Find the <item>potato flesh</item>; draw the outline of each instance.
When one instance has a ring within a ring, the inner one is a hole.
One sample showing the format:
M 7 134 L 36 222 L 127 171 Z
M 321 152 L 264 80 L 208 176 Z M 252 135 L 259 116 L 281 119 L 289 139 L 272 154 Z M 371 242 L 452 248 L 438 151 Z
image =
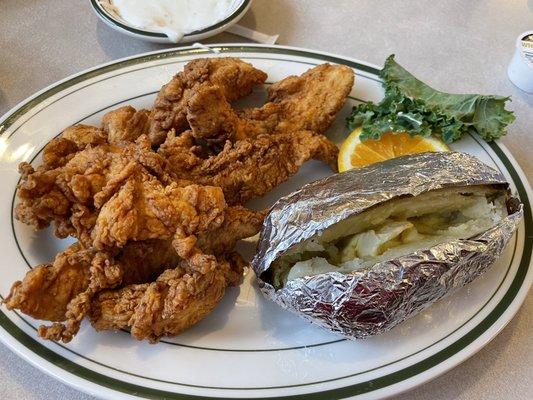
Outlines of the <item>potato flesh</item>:
M 393 200 L 372 208 L 360 214 L 340 222 L 292 248 L 274 263 L 274 285 L 281 288 L 288 280 L 335 271 L 345 273 L 370 266 L 376 263 L 394 258 L 456 239 L 462 239 L 474 236 L 491 228 L 507 215 L 505 204 L 505 193 L 487 186 L 443 189 L 422 194 L 418 196 Z

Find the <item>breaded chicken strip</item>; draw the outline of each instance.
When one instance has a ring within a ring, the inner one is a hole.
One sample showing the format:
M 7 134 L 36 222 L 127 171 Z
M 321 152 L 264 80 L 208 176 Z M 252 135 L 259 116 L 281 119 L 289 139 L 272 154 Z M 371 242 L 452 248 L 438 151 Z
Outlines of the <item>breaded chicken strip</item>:
M 194 137 L 215 145 L 223 143 L 227 140 L 235 141 L 247 138 L 254 138 L 262 134 L 275 134 L 306 130 L 323 133 L 328 129 L 350 92 L 354 82 L 354 74 L 351 68 L 340 65 L 323 64 L 309 70 L 300 76 L 291 76 L 272 85 L 268 90 L 268 102 L 260 108 L 246 109 L 240 112 L 233 110 L 224 93 L 219 87 L 206 85 L 197 88 L 191 96 L 187 106 L 187 118 Z
M 118 145 L 135 142 L 141 135 L 148 135 L 150 127 L 150 110 L 137 110 L 130 106 L 125 106 L 109 112 L 102 117 L 102 129 L 107 134 L 107 143 Z
M 115 286 L 119 283 L 126 284 L 149 282 L 162 272 L 162 266 L 170 268 L 176 264 L 179 258 L 169 242 L 153 240 L 144 242 L 130 243 L 121 250 L 113 257 L 109 254 L 99 253 L 92 249 L 86 249 L 80 243 L 75 243 L 65 250 L 57 255 L 53 263 L 40 265 L 29 271 L 22 281 L 18 281 L 13 284 L 9 295 L 5 300 L 6 308 L 11 309 L 17 309 L 34 318 L 51 321 L 65 321 L 68 304 L 78 295 L 88 289 L 90 285 L 106 288 Z M 115 268 L 107 268 L 104 274 L 97 274 L 96 260 L 108 262 L 112 259 Z
M 169 134 L 167 140 L 158 148 L 158 153 L 169 162 L 169 167 L 174 174 L 180 178 L 196 182 L 203 185 L 221 186 L 228 204 L 242 204 L 249 200 L 263 195 L 297 172 L 300 167 L 308 160 L 313 159 L 323 161 L 335 169 L 338 152 L 337 146 L 328 140 L 325 136 L 308 131 L 298 131 L 289 133 L 283 133 L 276 135 L 261 135 L 253 139 L 240 140 L 235 143 L 227 142 L 219 154 L 203 159 L 196 153 L 202 150 L 195 146 L 191 132 L 186 132 L 179 136 Z
M 110 199 L 101 208 L 91 235 L 93 247 L 102 250 L 107 248 L 122 247 L 130 241 L 139 241 L 151 239 L 172 240 L 179 255 L 184 258 L 190 258 L 197 252 L 196 243 L 198 233 L 219 228 L 223 223 L 227 207 L 222 190 L 218 187 L 194 185 L 180 187 L 173 183 L 164 187 L 157 179 L 148 175 L 134 175 L 129 177 Z
M 252 237 L 258 233 L 262 227 L 264 218 L 269 210 L 257 211 L 253 211 L 241 206 L 233 206 L 226 209 L 223 223 L 216 229 L 202 232 L 197 235 L 197 247 L 206 253 L 217 255 L 224 255 L 233 250 L 238 240 Z
M 72 299 L 87 288 L 89 284 L 90 274 L 89 269 L 94 255 L 93 251 L 84 249 L 79 243 L 75 243 L 64 251 L 58 254 L 52 264 L 42 264 L 29 271 L 22 281 L 17 281 L 12 285 L 10 293 L 4 302 L 9 310 L 17 309 L 33 318 L 51 321 L 64 321 L 67 305 Z
M 139 340 L 147 339 L 152 343 L 156 342 L 163 336 L 174 336 L 200 321 L 214 309 L 224 294 L 226 286 L 236 285 L 240 282 L 243 270 L 246 264 L 238 254 L 232 253 L 227 260 L 219 259 L 212 269 L 203 273 L 190 269 L 187 263 L 183 261 L 177 268 L 167 270 L 160 275 L 154 283 L 128 286 L 121 289 L 105 291 L 94 298 L 91 304 L 90 315 L 91 324 L 98 330 L 116 330 L 130 328 L 132 336 Z
M 101 290 L 133 284 L 152 282 L 163 270 L 175 267 L 180 259 L 171 241 L 157 240 L 148 240 L 140 242 L 129 242 L 123 248 L 105 252 L 85 249 L 79 243 L 75 243 L 63 252 L 59 253 L 52 264 L 43 264 L 28 272 L 22 281 L 15 282 L 5 303 L 8 309 L 17 309 L 35 318 L 51 321 L 66 321 L 66 323 L 40 327 L 39 335 L 44 338 L 68 342 L 77 333 L 80 323 L 88 311 L 89 302 Z M 195 266 L 197 270 L 207 272 L 213 268 L 212 257 L 205 255 L 210 253 L 221 257 L 231 252 L 237 241 L 255 235 L 260 230 L 265 213 L 251 211 L 241 207 L 233 207 L 227 210 L 223 223 L 215 230 L 198 233 L 196 245 L 202 253 L 196 261 L 206 263 Z M 192 264 L 188 263 L 191 270 Z
M 65 164 L 69 161 L 73 154 L 86 148 L 106 144 L 110 144 L 120 146 L 125 146 L 134 142 L 142 135 L 148 133 L 149 127 L 149 116 L 150 112 L 147 110 L 137 110 L 130 106 L 125 106 L 106 113 L 102 118 L 102 127 L 98 127 L 82 124 L 76 124 L 65 129 L 58 138 L 52 139 L 43 150 L 43 165 L 40 167 L 56 168 Z
M 81 322 L 88 312 L 91 301 L 96 294 L 105 289 L 113 288 L 134 283 L 142 283 L 151 281 L 166 268 L 171 268 L 177 264 L 180 259 L 169 243 L 164 241 L 149 241 L 145 242 L 130 242 L 124 249 L 104 252 L 92 250 L 92 257 L 89 269 L 89 281 L 87 286 L 67 303 L 63 323 L 56 322 L 50 326 L 39 326 L 38 335 L 44 338 L 58 341 L 69 342 L 79 330 Z M 66 288 L 74 283 L 69 282 L 62 288 Z M 23 282 L 27 281 L 26 277 Z
M 177 73 L 174 78 L 161 89 L 155 101 L 151 115 L 150 138 L 153 145 L 158 145 L 164 141 L 168 132 L 173 128 L 178 134 L 188 129 L 188 125 L 186 117 L 186 105 L 191 94 L 199 86 L 206 84 L 218 87 L 228 102 L 236 100 L 251 93 L 253 86 L 264 83 L 267 77 L 265 73 L 255 68 L 250 64 L 235 58 L 207 58 L 192 61 L 187 64 L 182 72 Z
M 54 223 L 57 236 L 63 238 L 69 236 L 74 236 L 88 247 L 90 243 L 90 233 L 96 220 L 97 212 L 101 207 L 120 187 L 125 180 L 134 174 L 157 177 L 164 184 L 181 184 L 167 173 L 167 161 L 151 150 L 150 144 L 146 136 L 140 137 L 136 143 L 131 143 L 125 146 L 118 146 L 100 142 L 100 136 L 96 133 L 92 138 L 99 138 L 96 145 L 86 145 L 87 139 L 81 144 L 64 137 L 53 140 L 44 150 L 43 164 L 35 169 L 28 163 L 23 163 L 19 166 L 22 175 L 17 194 L 20 200 L 15 209 L 15 218 L 37 229 L 42 229 Z M 64 132 L 78 131 L 82 129 L 87 133 L 87 129 L 77 126 Z
M 255 235 L 264 217 L 263 213 L 249 210 L 241 206 L 227 207 L 221 187 L 212 186 L 190 185 L 181 188 L 173 184 L 164 187 L 155 179 L 138 180 L 131 179 L 101 208 L 92 233 L 92 243 L 95 248 L 102 250 L 115 247 L 122 248 L 127 242 L 153 239 L 172 240 L 177 252 L 184 259 L 193 253 L 198 241 L 203 249 L 207 249 L 212 253 L 219 254 L 235 245 L 234 237 L 243 238 Z

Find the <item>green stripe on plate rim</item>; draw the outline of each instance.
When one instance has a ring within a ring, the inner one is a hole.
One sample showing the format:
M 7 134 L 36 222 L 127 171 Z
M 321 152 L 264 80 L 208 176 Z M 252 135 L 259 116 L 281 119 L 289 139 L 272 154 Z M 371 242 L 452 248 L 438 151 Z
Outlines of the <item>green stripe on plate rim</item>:
M 495 143 L 489 143 L 491 148 L 503 163 L 511 175 L 521 199 L 525 206 L 524 212 L 525 238 L 524 249 L 518 270 L 507 292 L 487 317 L 469 332 L 446 348 L 420 362 L 390 374 L 378 378 L 341 388 L 308 394 L 285 396 L 274 398 L 292 400 L 309 399 L 314 400 L 325 399 L 338 399 L 370 392 L 401 382 L 420 374 L 443 362 L 467 347 L 491 327 L 502 315 L 515 298 L 525 279 L 530 265 L 533 241 L 527 239 L 533 237 L 533 224 L 529 199 L 525 188 L 514 166 L 500 147 Z M 184 399 L 213 400 L 218 398 L 182 394 L 144 387 L 108 377 L 77 364 L 52 351 L 24 332 L 2 312 L 0 312 L 0 325 L 16 340 L 41 358 L 74 375 L 107 388 L 128 394 L 153 399 L 165 398 L 172 399 Z M 131 65 L 179 56 L 210 53 L 210 50 L 186 48 L 131 58 L 83 73 L 53 87 L 25 103 L 5 118 L 0 130 L 0 135 L 23 114 L 51 96 L 80 82 L 98 75 Z M 273 47 L 235 46 L 212 47 L 222 53 L 235 53 L 250 52 L 292 55 L 319 59 L 346 65 L 375 75 L 380 71 L 376 68 L 338 57 L 302 50 Z
M 91 4 L 95 11 L 102 17 L 111 23 L 123 29 L 135 34 L 144 36 L 162 38 L 167 38 L 166 34 L 151 31 L 143 30 L 120 22 L 99 5 L 99 0 L 91 0 Z M 243 12 L 246 8 L 250 4 L 251 0 L 244 0 L 240 6 L 232 13 L 229 16 L 213 25 L 206 28 L 188 33 L 183 36 L 185 38 L 206 33 L 217 29 L 228 23 Z

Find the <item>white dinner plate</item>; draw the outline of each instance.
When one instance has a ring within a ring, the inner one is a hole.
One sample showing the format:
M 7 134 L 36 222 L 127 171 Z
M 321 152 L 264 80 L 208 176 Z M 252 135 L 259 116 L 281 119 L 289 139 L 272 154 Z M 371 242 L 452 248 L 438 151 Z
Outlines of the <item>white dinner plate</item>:
M 427 381 L 457 365 L 488 343 L 510 320 L 523 302 L 533 278 L 530 262 L 532 249 L 531 191 L 524 175 L 506 148 L 500 142 L 488 144 L 473 135 L 453 145 L 453 149 L 471 153 L 503 173 L 525 205 L 525 218 L 500 259 L 489 272 L 468 286 L 383 335 L 359 341 L 349 341 L 321 329 L 281 309 L 260 294 L 252 271 L 248 271 L 241 287 L 230 289 L 217 309 L 203 321 L 175 338 L 167 338 L 156 345 L 135 341 L 125 332 L 96 333 L 87 322 L 71 343 L 63 344 L 40 340 L 35 333 L 40 322 L 18 313 L 0 309 L 0 337 L 11 349 L 47 373 L 83 391 L 108 399 L 157 398 L 173 399 L 246 398 L 333 399 L 351 397 L 374 399 L 398 393 Z M 34 165 L 40 164 L 42 147 L 65 128 L 76 123 L 98 124 L 103 113 L 126 104 L 150 108 L 158 89 L 189 61 L 201 57 L 240 57 L 268 73 L 268 84 L 325 62 L 346 64 L 356 72 L 356 82 L 348 101 L 329 132 L 330 139 L 340 142 L 348 133 L 343 121 L 355 103 L 368 100 L 377 101 L 383 94 L 376 67 L 360 61 L 296 48 L 253 45 L 220 45 L 210 49 L 184 48 L 141 55 L 114 62 L 80 73 L 45 89 L 13 109 L 0 122 L 0 158 L 3 189 L 0 194 L 1 245 L 0 293 L 5 298 L 13 281 L 21 278 L 33 266 L 51 260 L 57 251 L 66 247 L 69 241 L 55 239 L 50 230 L 37 232 L 13 219 L 15 189 L 20 177 L 17 171 L 18 162 L 29 161 Z M 264 198 L 249 204 L 257 208 L 272 204 L 280 195 L 297 189 L 304 183 L 332 173 L 318 161 L 305 164 L 300 172 Z M 242 105 L 256 104 L 265 98 L 264 88 L 258 88 Z M 253 251 L 253 244 L 240 246 L 248 257 Z
M 106 24 L 117 31 L 132 37 L 150 42 L 161 43 L 174 43 L 168 36 L 163 33 L 137 27 L 132 25 L 114 13 L 102 6 L 103 1 L 108 4 L 109 0 L 90 0 L 92 8 L 98 17 Z M 252 0 L 233 0 L 227 16 L 222 20 L 216 23 L 196 31 L 185 34 L 179 43 L 188 43 L 202 40 L 220 33 L 237 23 L 244 15 L 248 10 L 251 5 Z

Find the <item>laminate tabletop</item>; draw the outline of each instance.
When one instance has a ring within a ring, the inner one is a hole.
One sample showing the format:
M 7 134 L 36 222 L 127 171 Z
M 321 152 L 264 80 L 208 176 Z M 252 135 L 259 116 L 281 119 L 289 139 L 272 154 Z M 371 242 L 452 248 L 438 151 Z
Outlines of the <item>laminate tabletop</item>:
M 517 89 L 507 78 L 506 69 L 514 51 L 514 44 L 518 33 L 533 29 L 533 0 L 463 0 L 399 0 L 378 2 L 370 0 L 256 0 L 239 24 L 269 34 L 280 34 L 278 44 L 303 47 L 356 58 L 380 65 L 390 53 L 395 53 L 398 60 L 418 77 L 435 87 L 450 92 L 491 93 L 513 97 L 509 108 L 515 112 L 516 120 L 502 141 L 509 149 L 529 179 L 533 181 L 533 97 Z M 100 21 L 92 11 L 89 0 L 1 0 L 0 5 L 0 115 L 40 89 L 81 70 L 123 57 L 173 46 L 147 43 L 116 32 Z M 464 363 L 432 381 L 396 397 L 397 400 L 417 399 L 422 400 L 457 399 L 464 400 L 533 399 L 533 335 L 528 332 L 533 325 L 533 298 L 531 291 L 522 308 L 504 330 L 484 348 Z M 0 343 L 0 398 L 23 400 L 46 399 L 94 399 L 40 372 Z M 222 33 L 201 43 L 243 42 L 247 40 L 228 33 Z

